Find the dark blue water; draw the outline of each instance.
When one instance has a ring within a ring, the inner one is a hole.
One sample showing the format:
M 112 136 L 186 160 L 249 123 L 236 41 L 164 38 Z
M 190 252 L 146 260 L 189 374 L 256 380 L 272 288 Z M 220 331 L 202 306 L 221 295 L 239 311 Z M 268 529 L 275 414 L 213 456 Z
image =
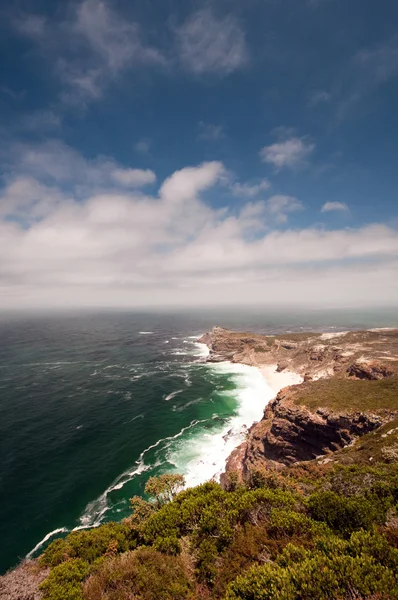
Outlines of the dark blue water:
M 223 462 L 226 449 L 221 443 L 223 431 L 253 416 L 247 406 L 247 390 L 258 412 L 265 385 L 254 371 L 206 365 L 194 338 L 216 323 L 226 327 L 271 333 L 309 329 L 325 331 L 342 328 L 360 328 L 398 325 L 396 311 L 351 312 L 267 313 L 213 311 L 205 313 L 156 314 L 113 313 L 40 315 L 28 316 L 4 314 L 0 320 L 0 573 L 14 565 L 54 530 L 91 526 L 108 519 L 120 519 L 128 514 L 130 496 L 141 493 L 149 475 L 172 470 L 184 472 L 191 485 L 212 476 Z

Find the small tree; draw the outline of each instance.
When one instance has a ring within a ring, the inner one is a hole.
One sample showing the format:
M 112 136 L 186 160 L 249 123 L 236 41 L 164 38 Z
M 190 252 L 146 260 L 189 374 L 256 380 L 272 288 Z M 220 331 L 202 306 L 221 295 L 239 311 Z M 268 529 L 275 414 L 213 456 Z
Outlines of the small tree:
M 147 520 L 156 510 L 161 508 L 165 504 L 173 500 L 176 495 L 182 490 L 185 484 L 185 480 L 183 475 L 175 474 L 166 474 L 156 477 L 151 477 L 146 484 L 145 489 L 145 493 L 152 497 L 147 501 L 138 496 L 131 497 L 130 502 L 133 513 L 129 521 L 135 525 L 139 525 Z
M 157 477 L 151 477 L 146 484 L 145 488 L 145 492 L 154 498 L 158 508 L 159 508 L 168 502 L 172 501 L 177 494 L 185 487 L 185 479 L 183 475 L 177 474 L 165 474 Z

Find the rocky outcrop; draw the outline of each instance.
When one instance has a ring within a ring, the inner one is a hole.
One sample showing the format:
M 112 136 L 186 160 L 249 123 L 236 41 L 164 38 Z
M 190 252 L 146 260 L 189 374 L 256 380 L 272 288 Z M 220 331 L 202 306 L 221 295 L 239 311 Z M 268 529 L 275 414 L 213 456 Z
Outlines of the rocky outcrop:
M 313 412 L 306 407 L 295 405 L 292 397 L 291 388 L 286 388 L 266 407 L 263 419 L 250 428 L 247 440 L 232 453 L 227 462 L 226 472 L 236 472 L 241 480 L 247 480 L 253 471 L 263 471 L 267 469 L 278 469 L 297 462 L 313 460 L 321 455 L 325 455 L 341 449 L 351 443 L 357 438 L 376 429 L 388 421 L 391 415 L 380 416 L 376 414 L 359 412 L 350 413 L 335 412 L 326 408 L 320 408 Z
M 208 344 L 210 351 L 209 361 L 227 360 L 254 365 L 273 365 L 276 372 L 295 371 L 303 377 L 304 384 L 283 389 L 265 409 L 263 419 L 249 429 L 246 441 L 233 451 L 227 462 L 226 472 L 236 472 L 241 480 L 249 480 L 251 472 L 269 469 L 279 469 L 297 462 L 306 461 L 341 450 L 361 436 L 371 432 L 397 416 L 397 411 L 389 410 L 389 403 L 382 405 L 378 401 L 377 383 L 368 383 L 376 393 L 373 404 L 369 404 L 369 394 L 364 390 L 369 407 L 364 411 L 358 386 L 367 385 L 363 380 L 378 380 L 398 375 L 398 330 L 350 332 L 327 334 L 305 333 L 273 336 L 234 332 L 215 326 L 212 331 L 199 341 Z M 373 411 L 373 406 L 384 409 Z M 226 475 L 220 480 L 226 483 Z M 326 406 L 322 409 L 324 398 Z
M 331 376 L 340 378 L 377 379 L 389 376 L 398 372 L 398 330 L 380 331 L 360 331 L 329 334 L 305 333 L 270 336 L 252 333 L 237 333 L 215 325 L 211 332 L 205 334 L 199 341 L 208 345 L 210 350 L 209 361 L 216 362 L 227 360 L 251 365 L 272 364 L 277 365 L 278 372 L 285 370 L 295 371 L 307 379 L 327 378 Z
M 348 367 L 347 372 L 350 377 L 354 377 L 358 379 L 377 380 L 392 376 L 394 373 L 392 369 L 388 367 L 377 362 L 372 362 L 368 363 L 364 362 L 356 362 Z

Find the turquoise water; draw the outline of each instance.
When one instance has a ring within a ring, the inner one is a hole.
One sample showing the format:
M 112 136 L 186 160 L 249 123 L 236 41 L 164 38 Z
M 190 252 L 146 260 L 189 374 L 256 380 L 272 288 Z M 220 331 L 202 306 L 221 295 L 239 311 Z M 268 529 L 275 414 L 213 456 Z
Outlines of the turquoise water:
M 168 315 L 116 313 L 33 316 L 3 315 L 0 319 L 0 537 L 0 573 L 14 565 L 35 548 L 40 552 L 44 538 L 52 539 L 51 532 L 91 526 L 112 519 L 121 519 L 129 513 L 129 497 L 141 493 L 149 476 L 167 471 L 183 472 L 190 486 L 219 474 L 231 449 L 243 438 L 245 428 L 260 416 L 271 392 L 255 368 L 205 364 L 204 349 L 196 344 L 196 337 L 216 323 L 228 327 L 272 333 L 305 329 L 332 330 L 338 328 L 398 325 L 395 312 L 351 313 L 316 313 L 207 313 Z

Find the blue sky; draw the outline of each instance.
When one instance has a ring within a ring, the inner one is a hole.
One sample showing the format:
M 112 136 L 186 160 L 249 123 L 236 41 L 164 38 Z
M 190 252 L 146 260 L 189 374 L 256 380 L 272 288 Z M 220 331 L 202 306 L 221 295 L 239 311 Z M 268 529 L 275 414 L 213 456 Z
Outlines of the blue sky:
M 398 4 L 381 0 L 276 0 L 150 1 L 82 0 L 74 2 L 18 1 L 1 9 L 0 146 L 1 165 L 0 216 L 0 286 L 2 307 L 99 305 L 103 306 L 204 305 L 229 303 L 339 305 L 398 304 L 398 135 Z

